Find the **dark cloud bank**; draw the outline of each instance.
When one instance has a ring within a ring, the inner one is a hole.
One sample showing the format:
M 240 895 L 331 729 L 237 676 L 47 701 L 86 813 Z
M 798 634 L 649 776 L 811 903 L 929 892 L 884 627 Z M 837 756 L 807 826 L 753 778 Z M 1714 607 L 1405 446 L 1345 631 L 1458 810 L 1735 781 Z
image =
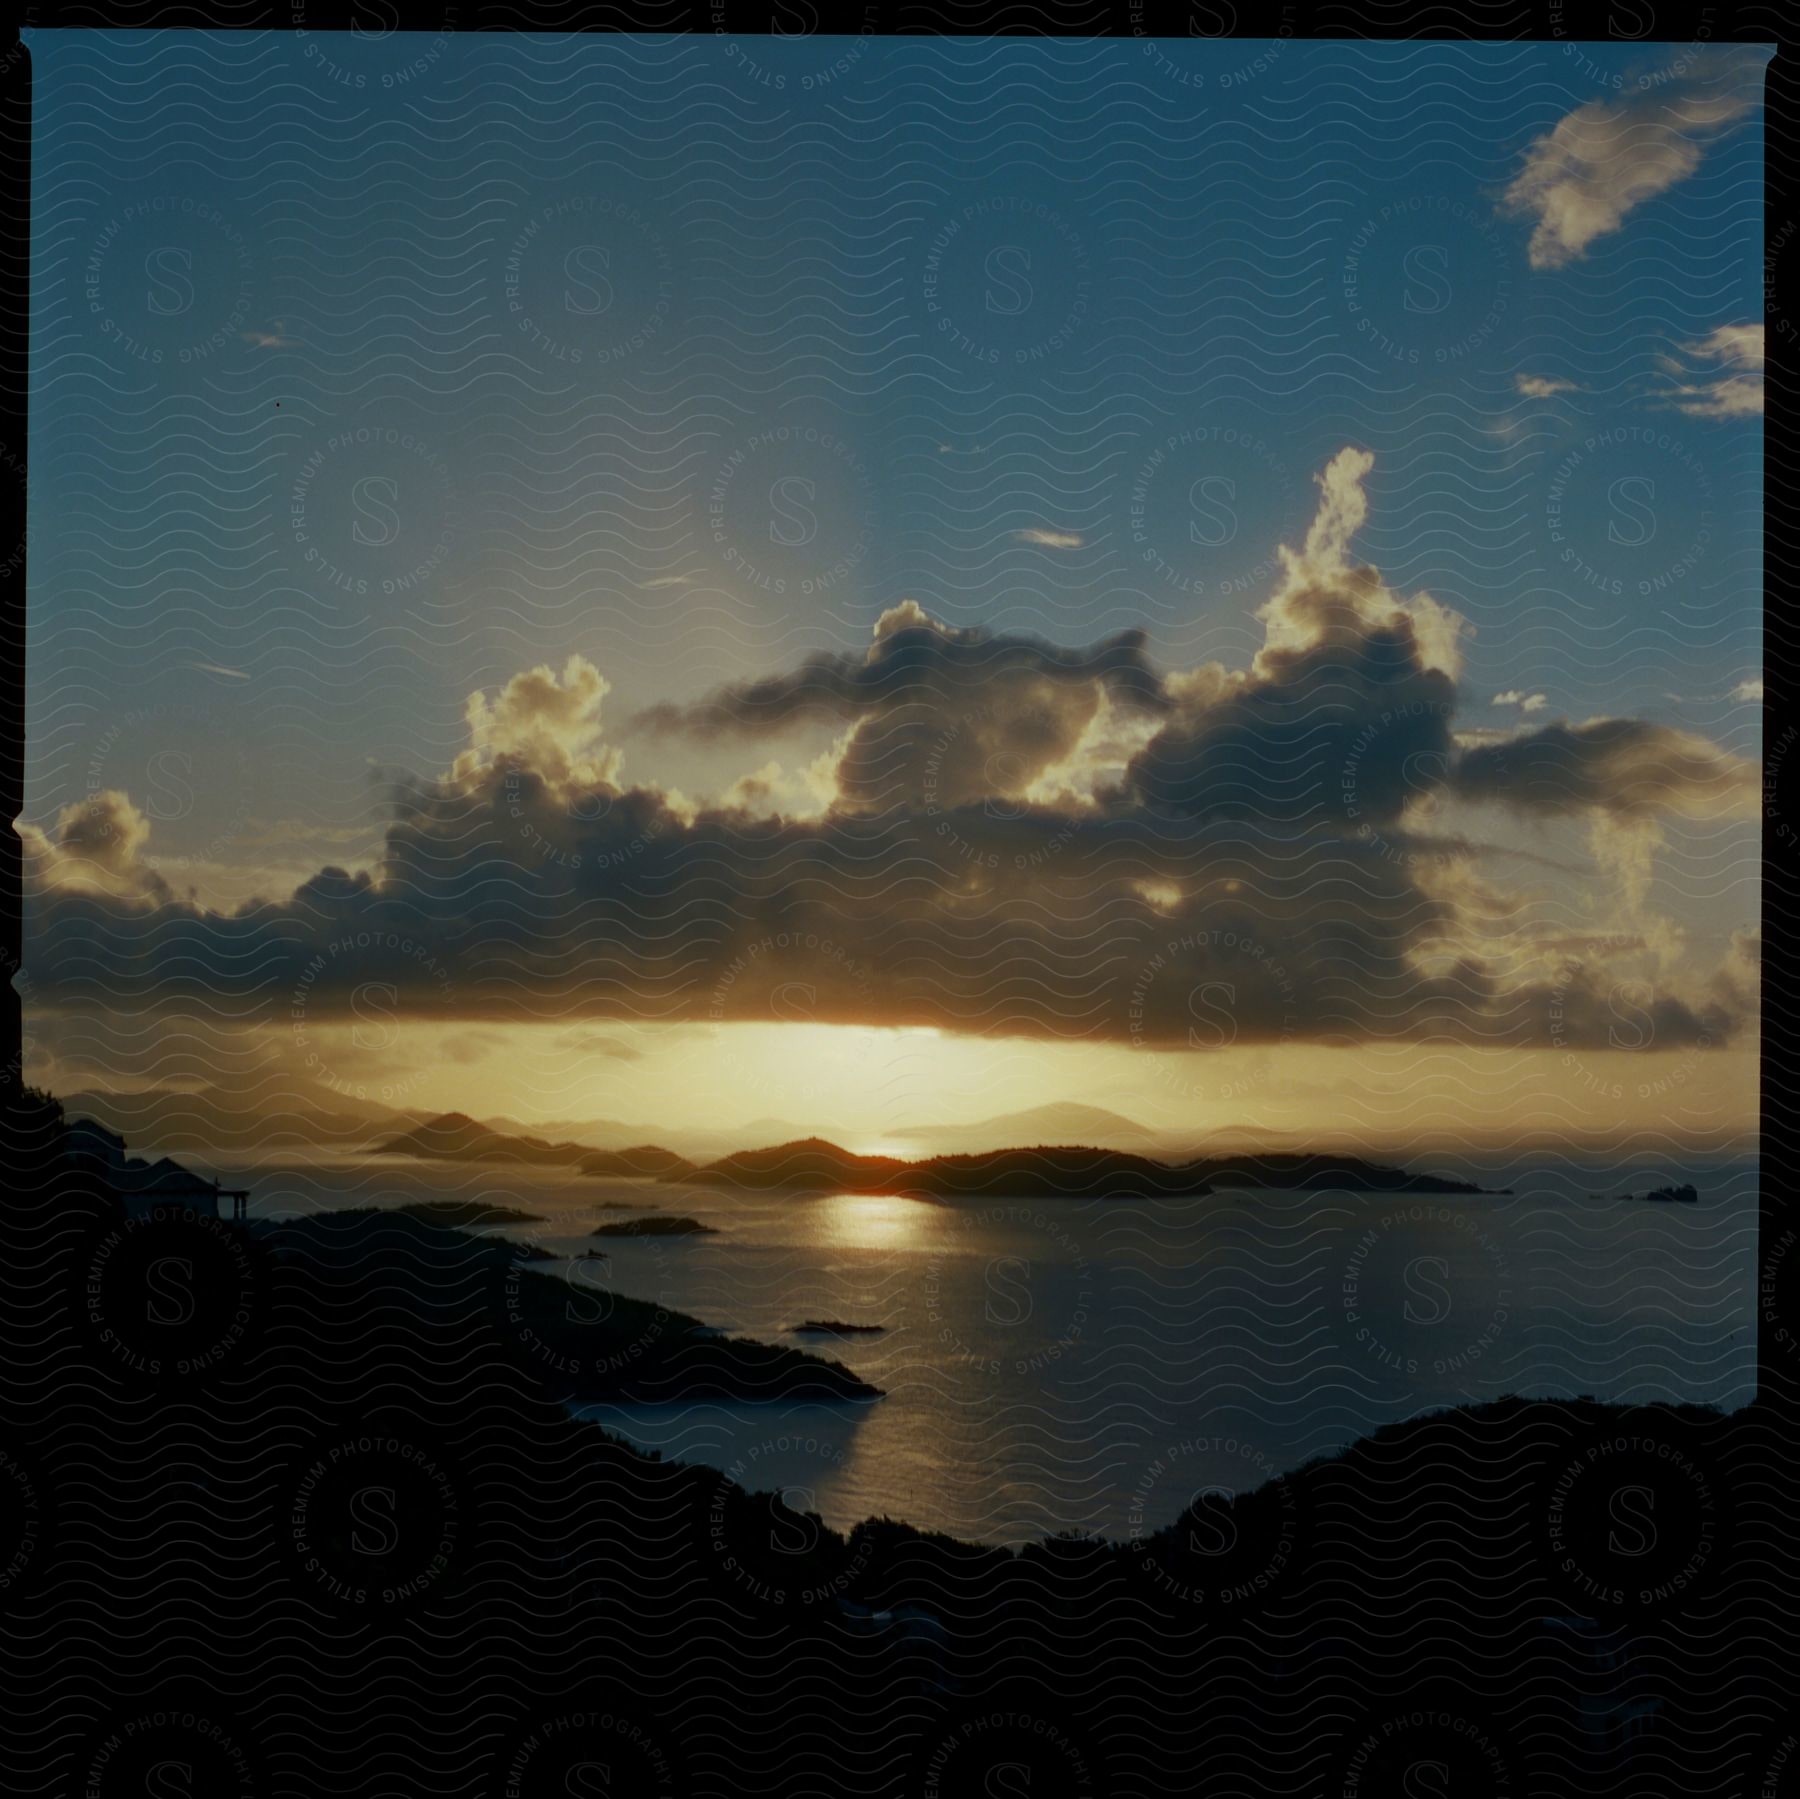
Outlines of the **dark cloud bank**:
M 531 671 L 469 705 L 470 746 L 441 780 L 401 787 L 378 873 L 322 869 L 287 898 L 210 912 L 171 891 L 147 860 L 147 826 L 126 794 L 98 793 L 42 832 L 27 826 L 28 970 L 37 1004 L 182 1009 L 274 1025 L 355 1018 L 372 991 L 401 1019 L 749 1019 L 807 1016 L 1052 1038 L 1197 1047 L 1195 994 L 1224 1005 L 1237 1043 L 1404 1040 L 1519 1047 L 1619 1045 L 1621 951 L 1630 955 L 1636 1033 L 1665 1048 L 1728 1042 L 1755 1012 L 1756 941 L 1746 934 L 1721 968 L 1687 968 L 1661 933 L 1662 974 L 1642 974 L 1659 929 L 1644 915 L 1598 921 L 1591 937 L 1547 928 L 1542 902 L 1489 880 L 1491 858 L 1443 836 L 1433 815 L 1478 806 L 1526 819 L 1586 821 L 1599 856 L 1646 857 L 1667 818 L 1754 812 L 1756 770 L 1713 745 L 1668 727 L 1629 718 L 1550 723 L 1504 739 L 1458 731 L 1457 620 L 1424 595 L 1398 596 L 1349 556 L 1370 459 L 1345 450 L 1322 476 L 1320 513 L 1261 615 L 1268 638 L 1250 668 L 1158 672 L 1135 631 L 1078 650 L 938 623 L 910 601 L 884 615 L 866 654 L 827 657 L 632 721 L 646 746 L 673 732 L 767 752 L 802 725 L 835 731 L 817 815 L 800 816 L 767 766 L 710 807 L 624 782 L 599 725 L 607 683 L 587 661 Z

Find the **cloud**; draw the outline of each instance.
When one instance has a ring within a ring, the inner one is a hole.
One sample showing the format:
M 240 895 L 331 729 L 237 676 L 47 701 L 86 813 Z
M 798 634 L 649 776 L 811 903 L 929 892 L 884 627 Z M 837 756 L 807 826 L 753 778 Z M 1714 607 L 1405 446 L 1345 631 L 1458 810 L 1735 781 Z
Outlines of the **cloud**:
M 1520 374 L 1515 377 L 1515 389 L 1522 396 L 1528 398 L 1548 398 L 1565 393 L 1583 391 L 1574 383 L 1563 379 Z
M 51 832 L 23 823 L 18 828 L 27 865 L 45 892 L 92 892 L 127 902 L 152 905 L 170 897 L 168 888 L 141 859 L 152 829 L 150 821 L 122 790 L 104 789 L 61 809 Z
M 1735 56 L 1705 63 L 1705 79 L 1674 80 L 1624 100 L 1599 99 L 1582 105 L 1527 148 L 1523 167 L 1501 198 L 1502 211 L 1536 220 L 1527 252 L 1534 269 L 1558 269 L 1582 258 L 1596 240 L 1619 230 L 1630 212 L 1687 179 L 1700 166 L 1707 144 L 1751 112 L 1760 89 L 1761 65 Z
M 1683 346 L 1688 353 L 1701 358 L 1717 360 L 1760 371 L 1765 367 L 1765 326 L 1757 323 L 1720 326 L 1704 339 Z
M 816 654 L 790 673 L 728 686 L 687 707 L 657 706 L 638 714 L 634 727 L 656 733 L 678 733 L 709 741 L 767 739 L 804 725 L 850 724 L 829 760 L 838 805 L 867 815 L 897 806 L 958 806 L 976 798 L 1015 799 L 1070 760 L 1107 702 L 1112 715 L 1162 712 L 1168 704 L 1141 630 L 1125 630 L 1084 649 L 1064 649 L 1031 637 L 949 626 L 909 599 L 881 614 L 865 654 Z M 752 777 L 769 796 L 776 790 L 765 769 Z
M 1351 562 L 1347 547 L 1368 511 L 1363 482 L 1374 460 L 1363 450 L 1346 449 L 1320 475 L 1321 507 L 1300 552 L 1281 548 L 1284 579 L 1261 612 L 1266 640 L 1246 676 L 1214 666 L 1187 672 L 1170 686 L 1183 700 L 1174 718 L 1133 760 L 1126 783 L 1133 803 L 1155 813 L 1273 823 L 1393 822 L 1411 801 L 1440 783 L 1451 753 L 1461 621 L 1425 594 L 1403 598 L 1384 586 L 1375 570 Z
M 1560 817 L 1597 811 L 1623 818 L 1756 816 L 1761 782 L 1755 766 L 1702 738 L 1674 728 L 1637 719 L 1601 718 L 1580 725 L 1554 724 L 1466 750 L 1455 763 L 1451 783 L 1460 797 L 1479 803 L 1500 803 L 1521 812 Z
M 781 1017 L 781 995 L 802 983 L 814 1020 L 1185 1048 L 1230 1042 L 1346 1044 L 1403 1040 L 1523 1047 L 1604 1034 L 1619 968 L 1665 955 L 1669 936 L 1635 915 L 1571 975 L 1545 943 L 1571 935 L 1562 905 L 1490 877 L 1498 852 L 1472 850 L 1442 826 L 1450 805 L 1585 822 L 1594 854 L 1646 872 L 1663 820 L 1754 812 L 1755 770 L 1706 740 L 1642 720 L 1597 720 L 1468 739 L 1457 727 L 1462 621 L 1426 593 L 1399 594 L 1351 550 L 1368 512 L 1372 457 L 1352 447 L 1320 473 L 1317 515 L 1258 615 L 1265 639 L 1247 667 L 1153 668 L 1140 631 L 1077 648 L 940 622 L 911 600 L 882 615 L 864 652 L 830 656 L 641 717 L 657 729 L 754 746 L 758 757 L 722 801 L 698 806 L 654 785 L 627 785 L 601 727 L 610 684 L 586 658 L 530 669 L 467 703 L 467 744 L 437 780 L 396 782 L 379 864 L 363 871 L 321 867 L 290 893 L 219 911 L 173 895 L 143 864 L 150 826 L 125 794 L 107 792 L 23 832 L 28 891 L 27 967 L 41 1004 L 149 1016 L 186 1006 L 268 1027 L 345 1017 L 360 990 L 427 1022 L 713 1023 Z M 1721 1040 L 1737 1026 L 1744 971 L 1656 970 L 1663 1044 Z M 797 775 L 766 754 L 780 732 L 825 721 L 836 739 Z
M 1548 705 L 1547 696 L 1541 693 L 1529 693 L 1522 690 L 1508 690 L 1495 695 L 1490 703 L 1497 708 L 1518 707 L 1522 712 L 1531 713 L 1544 709 Z
M 1014 531 L 1015 540 L 1038 546 L 1060 550 L 1084 547 L 1085 539 L 1081 533 L 1037 527 Z
M 576 1029 L 563 1034 L 559 1041 L 563 1048 L 577 1055 L 617 1061 L 634 1061 L 642 1059 L 642 1050 L 617 1036 L 605 1032 L 589 1029 Z
M 621 755 L 600 742 L 600 709 L 611 685 L 585 657 L 570 656 L 560 676 L 545 664 L 513 677 L 492 702 L 481 692 L 470 695 L 465 712 L 471 742 L 456 764 L 459 777 L 468 778 L 479 768 L 499 761 L 562 788 L 611 785 L 621 767 Z
M 1703 339 L 1681 345 L 1681 355 L 1663 359 L 1664 372 L 1676 378 L 1667 396 L 1676 409 L 1693 417 L 1730 418 L 1761 415 L 1765 409 L 1765 329 L 1760 323 L 1720 326 Z
M 1763 703 L 1765 695 L 1765 685 L 1762 677 L 1752 677 L 1739 682 L 1731 690 L 1729 696 L 1733 701 Z

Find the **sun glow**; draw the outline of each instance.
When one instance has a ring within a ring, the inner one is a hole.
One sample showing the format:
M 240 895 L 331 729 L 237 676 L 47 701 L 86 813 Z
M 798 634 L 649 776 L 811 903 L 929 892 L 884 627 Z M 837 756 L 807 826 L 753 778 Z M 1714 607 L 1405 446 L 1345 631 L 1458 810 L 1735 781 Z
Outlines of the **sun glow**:
M 890 1249 L 915 1245 L 923 1240 L 934 1209 L 926 1202 L 889 1195 L 839 1194 L 820 1200 L 820 1215 L 828 1242 L 843 1248 Z

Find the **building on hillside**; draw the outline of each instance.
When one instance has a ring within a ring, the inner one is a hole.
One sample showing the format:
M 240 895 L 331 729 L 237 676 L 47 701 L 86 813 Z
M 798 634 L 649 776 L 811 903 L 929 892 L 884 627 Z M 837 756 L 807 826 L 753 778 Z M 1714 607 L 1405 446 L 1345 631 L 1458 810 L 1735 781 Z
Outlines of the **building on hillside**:
M 152 1163 L 127 1156 L 125 1139 L 94 1120 L 84 1118 L 69 1122 L 64 1133 L 64 1155 L 96 1165 L 99 1177 L 121 1200 L 128 1216 L 143 1216 L 160 1204 L 183 1204 L 198 1210 L 210 1203 L 212 1215 L 220 1215 L 220 1201 L 230 1199 L 232 1221 L 240 1223 L 247 1221 L 249 1193 L 247 1189 L 224 1189 L 216 1179 L 206 1181 L 166 1156 Z

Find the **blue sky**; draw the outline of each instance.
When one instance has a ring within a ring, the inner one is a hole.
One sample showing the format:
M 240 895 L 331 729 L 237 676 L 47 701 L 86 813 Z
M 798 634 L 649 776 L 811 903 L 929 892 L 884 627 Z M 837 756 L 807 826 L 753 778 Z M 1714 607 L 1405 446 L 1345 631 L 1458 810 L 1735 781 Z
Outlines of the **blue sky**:
M 1464 619 L 1462 730 L 1639 714 L 1756 754 L 1760 587 L 1761 371 L 1738 336 L 1761 319 L 1760 57 L 1655 47 L 285 36 L 36 32 L 30 810 L 42 822 L 103 784 L 146 794 L 157 851 L 222 901 L 329 862 L 367 862 L 387 817 L 383 773 L 437 774 L 463 747 L 468 696 L 577 653 L 601 670 L 626 774 L 706 797 L 743 773 L 741 755 L 628 730 L 629 715 L 822 652 L 859 653 L 881 614 L 910 598 L 945 624 L 1082 644 L 1140 625 L 1160 666 L 1248 665 L 1264 638 L 1254 615 L 1315 514 L 1318 474 L 1347 445 L 1373 453 L 1359 553 L 1397 593 L 1425 593 Z M 1573 130 L 1643 132 L 1638 192 L 1569 196 L 1527 171 Z M 1668 903 L 1718 938 L 1735 922 L 1691 907 L 1677 877 Z M 831 742 L 824 729 L 782 752 L 789 773 Z

